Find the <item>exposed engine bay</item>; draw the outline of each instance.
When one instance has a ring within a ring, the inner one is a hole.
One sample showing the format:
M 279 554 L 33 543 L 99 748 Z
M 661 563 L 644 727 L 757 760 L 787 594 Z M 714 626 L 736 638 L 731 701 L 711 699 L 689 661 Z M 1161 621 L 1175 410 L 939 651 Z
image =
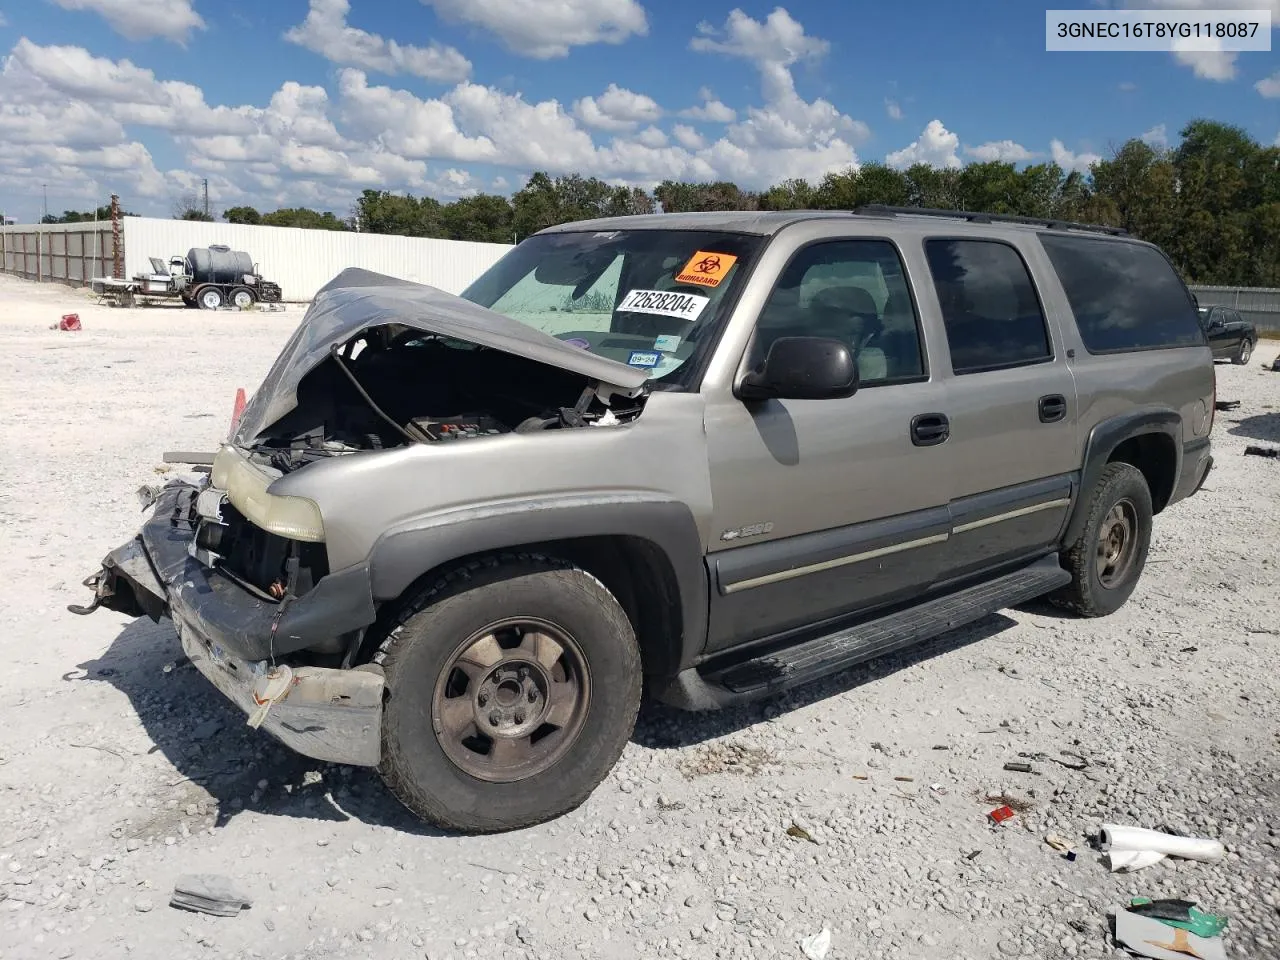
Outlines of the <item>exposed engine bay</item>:
M 298 382 L 296 407 L 253 439 L 252 449 L 285 474 L 324 457 L 394 448 L 414 443 L 450 443 L 502 434 L 625 423 L 640 415 L 645 395 L 629 398 L 616 393 L 602 399 L 596 383 L 583 375 L 509 353 L 397 324 L 367 327 L 347 342 L 337 346 Z

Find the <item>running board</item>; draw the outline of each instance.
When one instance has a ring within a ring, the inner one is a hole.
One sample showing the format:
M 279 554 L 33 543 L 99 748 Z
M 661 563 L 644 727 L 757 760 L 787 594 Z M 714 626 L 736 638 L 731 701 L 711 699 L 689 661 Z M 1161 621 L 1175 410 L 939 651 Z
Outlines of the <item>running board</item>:
M 701 675 L 709 689 L 702 692 L 707 695 L 723 704 L 764 696 L 829 675 L 856 664 L 897 651 L 974 622 L 1000 610 L 1040 597 L 1071 582 L 1071 575 L 1061 567 L 1055 554 L 1001 577 L 842 630 Z

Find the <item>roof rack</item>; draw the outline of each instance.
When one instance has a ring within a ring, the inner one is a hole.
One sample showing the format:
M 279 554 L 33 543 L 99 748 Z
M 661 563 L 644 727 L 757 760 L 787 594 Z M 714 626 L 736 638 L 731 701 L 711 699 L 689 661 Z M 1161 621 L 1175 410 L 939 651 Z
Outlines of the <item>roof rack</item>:
M 1050 218 L 1041 218 L 944 209 L 873 204 L 856 207 L 852 212 L 857 215 L 895 216 L 902 215 L 961 219 L 974 223 L 1011 223 L 1037 226 L 1058 230 L 1077 230 L 1094 232 L 1117 236 L 1128 236 L 1128 231 L 1122 228 L 1093 224 L 1087 224 Z

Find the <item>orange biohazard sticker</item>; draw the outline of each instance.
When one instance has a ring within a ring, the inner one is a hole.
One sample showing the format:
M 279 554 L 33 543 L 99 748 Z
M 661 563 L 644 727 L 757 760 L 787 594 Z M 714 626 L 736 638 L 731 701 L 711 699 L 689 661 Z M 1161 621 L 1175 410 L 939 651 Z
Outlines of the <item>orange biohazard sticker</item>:
M 705 287 L 718 287 L 738 258 L 733 255 L 711 252 L 697 251 L 675 278 L 677 282 L 699 285 Z

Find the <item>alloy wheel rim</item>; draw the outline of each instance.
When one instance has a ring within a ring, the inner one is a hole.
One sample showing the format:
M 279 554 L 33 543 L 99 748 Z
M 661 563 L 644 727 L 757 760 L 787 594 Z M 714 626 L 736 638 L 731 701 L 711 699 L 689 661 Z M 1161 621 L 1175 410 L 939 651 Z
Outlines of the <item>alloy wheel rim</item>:
M 456 647 L 436 681 L 431 708 L 433 728 L 446 757 L 467 774 L 488 782 L 517 782 L 543 773 L 561 759 L 581 733 L 590 703 L 590 680 L 582 650 L 566 629 L 537 618 L 514 618 L 492 623 L 471 635 Z

